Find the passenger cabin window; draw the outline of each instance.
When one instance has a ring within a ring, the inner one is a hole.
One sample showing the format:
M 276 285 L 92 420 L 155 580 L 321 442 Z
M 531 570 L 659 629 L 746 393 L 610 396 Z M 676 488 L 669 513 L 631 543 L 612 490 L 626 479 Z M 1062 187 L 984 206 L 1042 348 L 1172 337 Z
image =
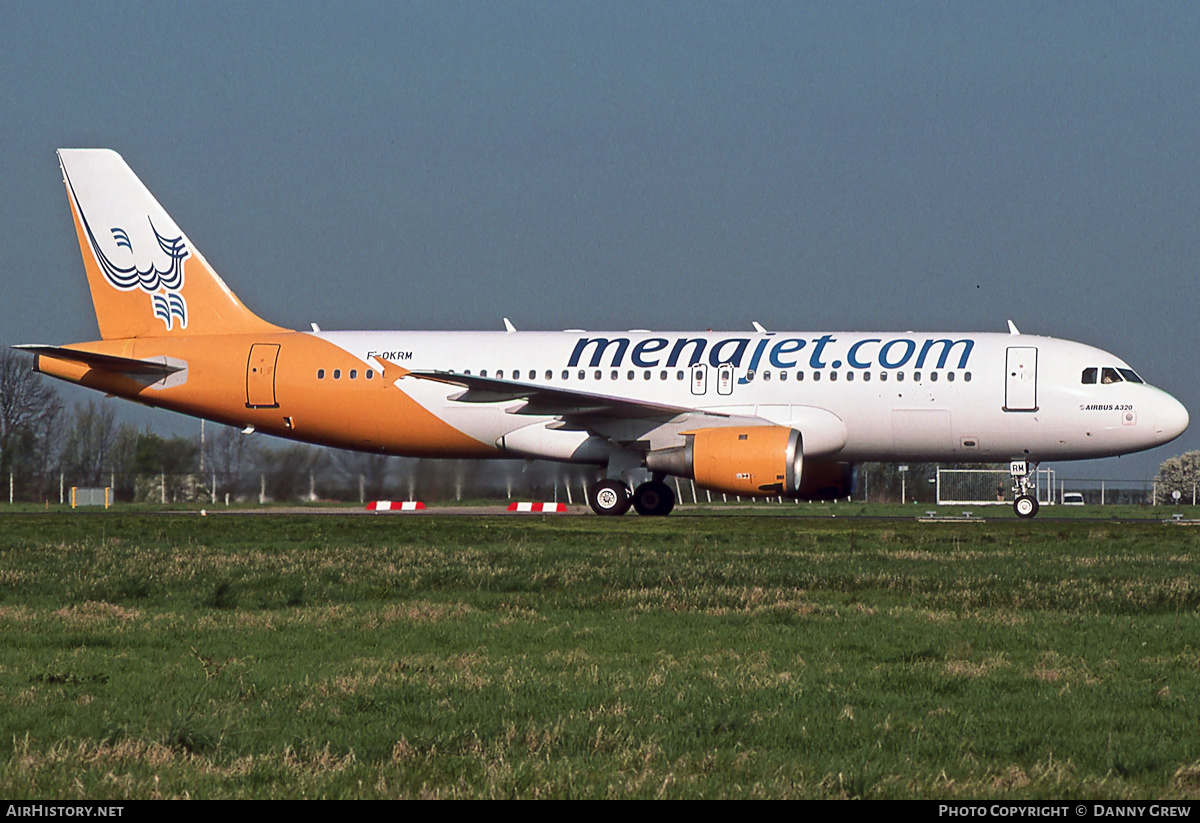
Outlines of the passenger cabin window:
M 318 369 L 317 374 L 317 378 L 320 379 L 324 379 L 325 375 L 325 370 L 323 369 Z
M 1098 371 L 1097 367 L 1090 367 L 1083 370 L 1081 380 L 1082 384 L 1093 384 L 1097 383 Z
M 349 376 L 351 380 L 357 379 L 357 369 L 354 369 L 350 370 Z
M 340 379 L 341 375 L 341 370 L 336 368 L 333 372 L 333 377 L 336 381 L 336 379 Z

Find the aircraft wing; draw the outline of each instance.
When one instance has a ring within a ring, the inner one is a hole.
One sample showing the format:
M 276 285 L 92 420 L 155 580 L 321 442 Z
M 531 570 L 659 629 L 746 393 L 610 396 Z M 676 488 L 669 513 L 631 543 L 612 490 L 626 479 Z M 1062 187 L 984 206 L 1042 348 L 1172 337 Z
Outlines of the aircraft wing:
M 153 377 L 161 379 L 184 368 L 165 363 L 103 354 L 65 347 L 35 344 L 20 344 L 11 347 L 15 349 L 62 360 L 77 362 L 104 371 L 128 375 L 132 377 Z
M 469 403 L 485 403 L 524 400 L 524 405 L 509 412 L 515 414 L 548 416 L 559 416 L 567 418 L 591 417 L 668 420 L 682 414 L 701 414 L 725 418 L 726 414 L 689 407 L 643 401 L 535 384 L 449 372 L 431 371 L 410 371 L 405 376 L 442 383 L 463 388 L 463 392 L 450 398 L 455 401 Z

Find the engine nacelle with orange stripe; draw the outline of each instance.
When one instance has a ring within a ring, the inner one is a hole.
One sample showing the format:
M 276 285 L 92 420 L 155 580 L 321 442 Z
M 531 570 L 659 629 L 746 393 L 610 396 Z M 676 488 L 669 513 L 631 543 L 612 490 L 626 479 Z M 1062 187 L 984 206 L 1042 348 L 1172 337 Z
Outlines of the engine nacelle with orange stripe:
M 652 451 L 647 455 L 646 464 L 651 471 L 693 478 L 699 486 L 717 491 L 748 496 L 779 495 L 815 499 L 849 494 L 853 486 L 853 471 L 849 464 L 827 463 L 811 463 L 806 466 L 803 456 L 802 435 L 798 430 L 781 426 L 731 426 L 700 429 L 683 433 L 687 439 L 684 446 Z

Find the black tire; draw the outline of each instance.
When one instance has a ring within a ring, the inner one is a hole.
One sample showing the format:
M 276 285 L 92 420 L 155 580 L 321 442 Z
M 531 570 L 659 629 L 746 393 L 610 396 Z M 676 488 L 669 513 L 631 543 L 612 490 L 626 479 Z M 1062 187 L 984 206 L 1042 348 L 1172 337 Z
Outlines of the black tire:
M 1039 510 L 1039 504 L 1035 497 L 1028 495 L 1022 495 L 1015 498 L 1013 506 L 1016 514 L 1019 518 L 1026 519 L 1030 519 L 1036 516 Z
M 624 483 L 615 479 L 606 479 L 593 484 L 588 491 L 588 501 L 591 508 L 596 514 L 604 516 L 620 516 L 627 512 L 631 504 L 630 491 Z
M 665 482 L 650 481 L 640 484 L 633 494 L 632 504 L 640 516 L 665 516 L 670 514 L 676 504 L 676 497 L 674 492 Z

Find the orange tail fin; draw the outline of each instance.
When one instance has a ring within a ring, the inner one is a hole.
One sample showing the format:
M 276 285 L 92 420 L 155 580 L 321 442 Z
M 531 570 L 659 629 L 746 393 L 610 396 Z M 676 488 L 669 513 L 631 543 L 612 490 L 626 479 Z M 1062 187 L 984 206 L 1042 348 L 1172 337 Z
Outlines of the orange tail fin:
M 60 149 L 58 153 L 102 339 L 141 337 L 279 332 L 284 330 L 261 319 L 241 303 L 120 156 L 108 149 Z

